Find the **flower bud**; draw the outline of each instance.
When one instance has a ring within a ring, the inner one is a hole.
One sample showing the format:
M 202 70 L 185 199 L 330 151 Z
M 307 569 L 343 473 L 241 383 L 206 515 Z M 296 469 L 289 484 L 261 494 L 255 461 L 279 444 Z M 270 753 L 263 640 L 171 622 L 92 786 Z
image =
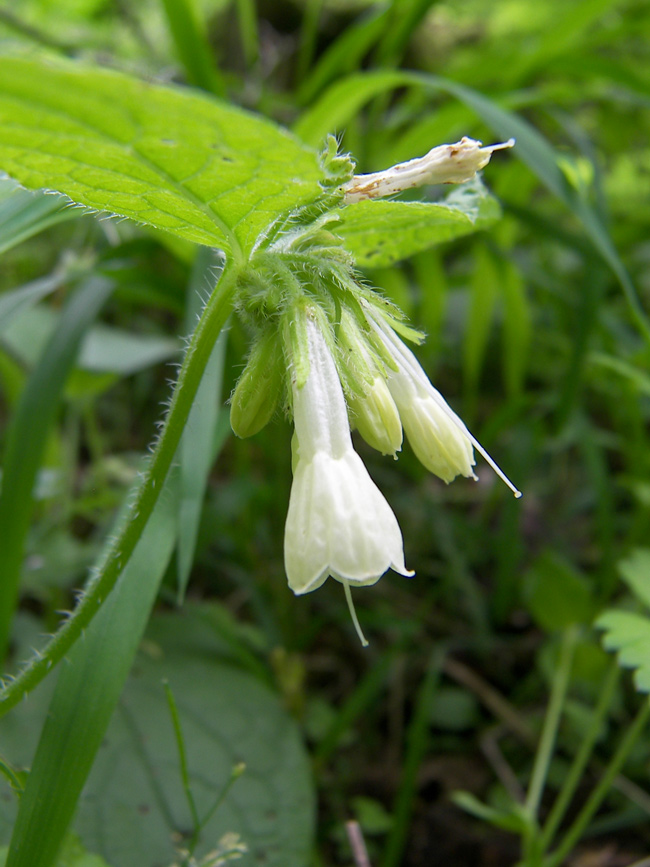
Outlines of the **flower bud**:
M 396 456 L 396 452 L 401 451 L 402 441 L 402 425 L 397 407 L 391 395 L 385 380 L 382 376 L 377 376 L 364 395 L 348 397 L 348 405 L 351 411 L 353 422 L 360 434 L 367 443 L 382 454 Z
M 230 420 L 233 433 L 242 438 L 252 436 L 261 430 L 273 416 L 281 396 L 283 387 L 283 362 L 279 339 L 274 330 L 268 330 L 258 340 L 253 348 L 245 368 L 237 383 L 231 398 Z
M 364 332 L 352 311 L 344 306 L 340 312 L 339 338 L 343 353 L 344 368 L 346 375 L 346 396 L 352 423 L 369 445 L 384 454 L 395 456 L 402 446 L 402 427 L 398 410 L 388 388 L 383 370 L 383 360 L 378 358 L 372 342 L 373 334 Z

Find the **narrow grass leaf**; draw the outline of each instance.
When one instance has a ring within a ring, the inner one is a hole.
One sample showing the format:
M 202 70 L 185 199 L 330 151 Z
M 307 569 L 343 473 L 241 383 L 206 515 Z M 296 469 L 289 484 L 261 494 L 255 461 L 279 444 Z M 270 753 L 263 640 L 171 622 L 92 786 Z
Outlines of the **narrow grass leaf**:
M 402 0 L 390 4 L 390 10 L 380 44 L 378 45 L 375 58 L 377 65 L 386 66 L 396 65 L 402 57 L 408 43 L 431 7 L 436 4 L 436 0 Z
M 83 337 L 76 366 L 85 371 L 97 373 L 113 373 L 120 376 L 127 376 L 179 355 L 182 346 L 176 338 L 153 334 L 139 334 L 109 325 L 99 324 L 89 329 Z M 60 321 L 60 314 L 42 305 L 21 312 L 5 330 L 3 342 L 15 357 L 28 366 L 34 366 L 45 345 L 57 328 Z
M 237 8 L 242 45 L 247 66 L 251 67 L 259 55 L 259 36 L 257 20 L 257 12 L 255 4 L 252 0 L 234 0 Z
M 5 331 L 15 317 L 59 288 L 65 281 L 64 273 L 54 273 L 44 278 L 38 279 L 19 288 L 7 291 L 0 295 L 0 335 Z
M 487 350 L 488 341 L 493 328 L 495 307 L 500 287 L 500 276 L 497 264 L 488 249 L 482 244 L 475 248 L 474 265 L 470 287 L 470 296 L 466 322 L 463 346 L 463 362 L 464 378 L 468 394 L 475 398 L 481 371 Z
M 0 178 L 0 254 L 53 225 L 79 216 L 79 212 L 70 207 L 69 201 L 61 196 L 31 193 L 18 187 L 14 182 L 7 178 Z
M 385 30 L 387 15 L 387 10 L 382 7 L 379 11 L 373 10 L 367 12 L 353 24 L 346 28 L 322 54 L 302 82 L 298 90 L 297 101 L 298 105 L 309 105 L 330 82 L 344 74 L 349 74 L 360 66 L 363 58 L 378 41 Z
M 225 94 L 225 85 L 214 63 L 212 50 L 208 41 L 204 23 L 194 0 L 161 0 L 173 40 L 180 59 L 183 65 L 189 83 L 221 97 Z
M 393 808 L 393 825 L 386 842 L 381 861 L 381 867 L 397 867 L 402 864 L 411 816 L 416 802 L 418 771 L 428 749 L 431 708 L 438 687 L 443 659 L 443 652 L 438 648 L 432 653 L 428 667 L 415 697 L 415 705 L 412 718 L 406 734 L 406 750 L 401 779 Z
M 69 62 L 5 57 L 0 60 L 0 168 L 29 189 L 55 189 L 85 207 L 122 216 L 168 231 L 190 241 L 223 248 L 239 260 L 246 256 L 260 234 L 279 214 L 312 200 L 320 193 L 317 155 L 271 122 L 197 92 L 152 84 L 120 73 Z
M 68 655 L 67 664 L 62 667 L 25 790 L 21 800 L 6 867 L 51 867 L 71 821 L 79 797 L 130 669 L 176 539 L 176 512 L 174 491 L 168 489 L 162 495 L 131 558 L 125 567 L 114 590 L 86 632 Z
M 227 340 L 227 330 L 223 329 L 213 349 L 192 407 L 179 449 L 180 467 L 179 530 L 177 556 L 177 578 L 179 602 L 184 595 L 193 561 L 204 497 L 209 473 L 215 457 L 214 446 L 221 409 L 221 395 L 225 352 Z M 212 251 L 201 247 L 197 254 L 188 292 L 188 308 L 187 323 L 191 330 L 194 326 L 195 320 L 201 309 L 201 296 L 214 282 L 215 257 Z
M 587 361 L 594 367 L 608 370 L 616 374 L 629 381 L 639 393 L 650 397 L 650 375 L 644 370 L 620 358 L 601 352 L 593 352 L 588 355 Z
M 509 395 L 515 397 L 521 393 L 527 368 L 531 334 L 531 322 L 532 316 L 522 277 L 513 262 L 504 259 L 502 266 L 501 294 L 503 301 L 503 376 Z
M 49 431 L 54 421 L 65 383 L 75 361 L 81 340 L 113 288 L 113 283 L 103 278 L 92 277 L 88 279 L 74 294 L 66 306 L 56 329 L 30 377 L 8 428 L 3 466 L 3 484 L 0 493 L 0 534 L 3 555 L 0 559 L 0 656 L 4 657 L 19 586 L 25 540 L 32 510 L 32 493 Z

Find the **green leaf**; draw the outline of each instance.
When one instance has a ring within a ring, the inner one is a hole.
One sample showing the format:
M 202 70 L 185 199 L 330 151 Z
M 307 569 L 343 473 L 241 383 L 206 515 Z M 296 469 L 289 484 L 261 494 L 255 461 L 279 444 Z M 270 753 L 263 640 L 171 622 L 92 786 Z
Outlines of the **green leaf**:
M 596 622 L 597 627 L 606 631 L 602 642 L 606 649 L 618 651 L 618 658 L 621 666 L 636 669 L 634 679 L 637 690 L 641 692 L 650 693 L 650 617 L 617 609 L 610 609 L 600 616 Z M 636 598 L 650 609 L 650 549 L 645 548 L 634 550 L 629 557 L 619 563 L 619 570 L 625 583 Z
M 127 376 L 169 359 L 180 352 L 180 343 L 174 338 L 150 334 L 137 334 L 114 327 L 100 324 L 90 329 L 83 338 L 76 366 L 86 371 L 98 373 L 113 373 L 120 376 Z M 58 326 L 60 315 L 45 307 L 37 307 L 26 311 L 16 318 L 5 331 L 2 342 L 10 348 L 13 355 L 29 366 L 35 364 L 45 345 Z
M 497 809 L 483 803 L 470 792 L 462 791 L 457 791 L 452 794 L 453 802 L 468 813 L 494 826 L 520 835 L 528 829 L 530 824 L 525 815 L 522 807 L 520 812 L 514 808 L 510 811 Z
M 634 550 L 631 555 L 618 564 L 619 571 L 623 579 L 632 593 L 650 610 L 650 549 L 645 549 Z
M 0 167 L 28 189 L 55 189 L 85 207 L 125 216 L 201 244 L 220 247 L 240 260 L 247 256 L 258 236 L 278 215 L 313 199 L 320 193 L 317 155 L 273 123 L 189 89 L 158 86 L 112 71 L 67 62 L 4 57 L 0 61 Z
M 488 226 L 501 215 L 497 201 L 488 194 L 480 182 L 472 182 L 456 189 L 441 203 L 367 200 L 347 205 L 338 210 L 343 220 L 336 232 L 344 238 L 346 247 L 354 256 L 359 267 L 386 267 L 440 243 L 454 239 Z
M 191 819 L 182 786 L 175 736 L 162 682 L 168 679 L 178 708 L 187 753 L 190 781 L 200 818 L 205 814 L 228 779 L 234 764 L 243 761 L 247 766 L 201 834 L 199 853 L 212 849 L 226 831 L 240 833 L 250 852 L 237 863 L 244 867 L 302 867 L 309 863 L 314 831 L 315 802 L 309 761 L 296 727 L 279 697 L 253 676 L 223 661 L 224 644 L 219 633 L 199 609 L 195 615 L 172 613 L 153 618 L 121 700 L 102 741 L 75 820 L 75 828 L 87 848 L 102 855 L 113 867 L 167 867 L 174 859 L 173 832 L 192 831 Z M 39 690 L 0 723 L 3 746 L 18 762 L 29 762 L 29 744 L 47 706 L 39 702 Z M 5 799 L 0 799 L 0 835 L 6 835 L 12 812 Z
M 635 669 L 634 676 L 635 686 L 639 692 L 650 693 L 650 618 L 625 611 L 609 610 L 599 617 L 595 626 L 606 631 L 603 640 L 604 649 L 617 651 L 619 663 L 623 667 Z
M 4 714 L 39 684 L 81 636 L 101 607 L 101 603 L 113 589 L 122 571 L 123 565 L 129 560 L 139 541 L 160 495 L 179 444 L 203 371 L 215 342 L 231 311 L 235 284 L 239 272 L 234 264 L 226 261 L 223 272 L 215 289 L 211 295 L 189 343 L 161 432 L 146 469 L 136 486 L 131 500 L 132 508 L 124 525 L 116 536 L 110 539 L 102 559 L 86 585 L 86 593 L 79 599 L 72 615 L 62 623 L 41 654 L 33 656 L 16 677 L 0 689 L 0 715 Z
M 526 588 L 529 609 L 536 622 L 544 629 L 549 631 L 563 629 L 573 624 L 590 623 L 594 613 L 594 600 L 589 586 L 585 579 L 571 564 L 551 551 L 547 551 L 540 556 L 531 567 L 526 576 Z
M 384 8 L 377 11 L 371 9 L 357 21 L 346 28 L 331 45 L 326 48 L 300 85 L 297 96 L 297 102 L 301 105 L 309 105 L 323 88 L 343 73 L 349 73 L 359 67 L 364 56 L 379 39 L 385 29 L 388 10 Z
M 4 655 L 18 590 L 24 546 L 32 509 L 32 492 L 50 428 L 54 420 L 65 383 L 75 361 L 82 337 L 113 288 L 111 281 L 100 278 L 90 278 L 70 299 L 22 394 L 8 430 L 3 464 L 4 472 L 2 489 L 0 493 L 0 538 L 2 542 L 2 556 L 0 560 L 0 657 Z
M 57 223 L 76 218 L 78 214 L 64 197 L 54 195 L 34 194 L 20 188 L 10 179 L 0 177 L 0 253 L 3 253 L 36 234 Z
M 36 280 L 19 288 L 5 292 L 0 295 L 0 335 L 8 327 L 13 318 L 53 292 L 63 284 L 65 279 L 64 274 L 55 274 Z
M 82 845 L 76 836 L 71 833 L 66 839 L 55 865 L 55 867 L 110 867 L 105 860 L 97 855 L 89 853 Z M 5 867 L 6 859 L 8 852 L 8 847 L 2 847 L 0 850 L 0 867 Z
M 502 278 L 500 287 L 503 301 L 503 375 L 509 394 L 514 396 L 520 394 L 523 386 L 528 359 L 531 335 L 531 311 L 524 284 L 519 271 L 512 261 L 502 260 Z
M 650 375 L 644 370 L 624 360 L 601 352 L 593 352 L 588 355 L 588 362 L 598 368 L 608 370 L 615 373 L 625 379 L 630 383 L 642 394 L 646 396 L 650 396 Z

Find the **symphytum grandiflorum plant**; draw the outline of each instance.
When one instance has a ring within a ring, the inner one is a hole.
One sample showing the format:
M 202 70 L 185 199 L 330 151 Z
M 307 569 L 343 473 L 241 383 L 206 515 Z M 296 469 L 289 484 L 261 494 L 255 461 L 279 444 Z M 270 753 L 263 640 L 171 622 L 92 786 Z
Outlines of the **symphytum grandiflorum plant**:
M 0 169 L 28 190 L 47 190 L 67 196 L 70 205 L 127 218 L 222 252 L 222 270 L 189 342 L 162 429 L 127 510 L 73 612 L 47 646 L 1 693 L 4 712 L 32 689 L 87 629 L 86 654 L 96 638 L 102 616 L 123 622 L 121 665 L 104 673 L 94 718 L 94 745 L 66 776 L 72 790 L 81 788 L 137 646 L 177 533 L 168 512 L 174 486 L 171 469 L 207 364 L 229 315 L 235 310 L 253 334 L 250 355 L 231 399 L 231 425 L 241 438 L 255 434 L 280 410 L 294 418 L 293 481 L 284 540 L 286 575 L 295 594 L 313 591 L 331 575 L 343 584 L 359 637 L 366 644 L 352 606 L 350 587 L 375 583 L 389 567 L 409 577 L 398 521 L 353 448 L 351 428 L 382 453 L 395 457 L 402 447 L 402 429 L 423 466 L 449 483 L 458 475 L 474 478 L 476 448 L 519 497 L 517 492 L 431 383 L 405 341 L 418 344 L 423 336 L 406 324 L 398 308 L 359 280 L 356 267 L 385 266 L 436 243 L 485 227 L 498 216 L 498 208 L 475 174 L 503 144 L 485 148 L 471 138 L 435 148 L 427 155 L 376 174 L 355 176 L 353 159 L 338 153 L 336 140 L 330 136 L 321 155 L 272 123 L 196 92 L 150 84 L 113 72 L 51 60 L 8 58 L 0 59 Z M 41 444 L 37 429 L 32 463 L 20 461 L 19 425 L 9 432 L 0 514 L 6 545 L 0 568 L 0 641 L 5 648 L 17 590 L 32 500 L 12 498 L 14 472 L 28 491 L 33 485 Z M 32 833 L 45 807 L 31 778 L 24 792 L 7 866 L 49 864 L 75 808 L 71 794 L 47 808 L 58 811 L 60 834 L 41 839 Z M 94 316 L 112 288 L 107 282 L 87 287 L 69 306 L 71 358 L 83 324 Z M 462 184 L 440 202 L 387 200 L 383 198 L 426 183 Z M 148 584 L 140 578 L 139 543 L 149 533 L 160 534 L 159 564 L 149 563 Z M 53 706 L 66 688 L 83 688 L 83 662 L 63 671 Z M 36 757 L 34 770 L 55 760 Z
M 354 266 L 371 259 L 374 265 L 400 258 L 400 235 L 418 235 L 420 247 L 479 228 L 497 215 L 497 208 L 475 177 L 495 150 L 515 143 L 486 147 L 468 138 L 382 172 L 354 177 L 354 161 L 338 153 L 333 137 L 320 157 L 286 132 L 261 119 L 196 94 L 146 84 L 112 73 L 52 63 L 46 70 L 34 61 L 4 60 L 0 72 L 2 88 L 2 169 L 26 188 L 56 190 L 76 204 L 130 218 L 224 252 L 224 264 L 218 287 L 208 302 L 183 366 L 176 393 L 192 391 L 185 378 L 206 359 L 220 330 L 234 308 L 255 335 L 249 360 L 232 397 L 231 420 L 234 433 L 243 437 L 257 433 L 282 406 L 295 418 L 294 479 L 285 536 L 285 558 L 290 587 L 299 595 L 319 587 L 330 574 L 348 586 L 374 583 L 390 567 L 406 575 L 401 536 L 395 517 L 351 446 L 350 426 L 384 454 L 396 455 L 402 444 L 402 425 L 413 449 L 427 469 L 449 482 L 459 475 L 474 477 L 474 447 L 501 473 L 432 384 L 400 336 L 418 343 L 423 337 L 404 323 L 401 311 L 358 281 Z M 374 200 L 426 183 L 465 183 L 471 185 L 442 204 Z M 146 494 L 170 427 L 176 428 L 176 398 L 134 512 L 145 515 L 155 492 Z M 168 467 L 171 448 L 165 448 L 164 470 Z M 31 98 L 38 80 L 38 101 Z

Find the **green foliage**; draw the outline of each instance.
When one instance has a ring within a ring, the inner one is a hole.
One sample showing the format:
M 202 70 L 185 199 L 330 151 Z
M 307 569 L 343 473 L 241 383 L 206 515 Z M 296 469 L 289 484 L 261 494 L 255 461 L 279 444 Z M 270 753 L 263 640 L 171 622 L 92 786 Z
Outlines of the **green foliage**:
M 544 629 L 550 631 L 566 628 L 572 624 L 589 623 L 594 613 L 594 601 L 587 580 L 569 563 L 547 550 L 532 565 L 526 577 L 529 609 L 536 622 Z
M 74 217 L 76 214 L 62 197 L 53 195 L 34 195 L 17 187 L 14 183 L 6 179 L 0 179 L 0 253 L 4 253 L 9 249 L 55 224 Z
M 161 679 L 168 680 L 177 705 L 187 754 L 189 782 L 201 816 L 208 813 L 230 778 L 233 767 L 245 757 L 245 768 L 226 793 L 225 799 L 201 831 L 197 854 L 206 854 L 228 830 L 239 833 L 251 852 L 242 862 L 262 860 L 271 865 L 298 867 L 306 862 L 313 832 L 314 804 L 309 765 L 295 725 L 275 695 L 255 677 L 234 667 L 225 642 L 199 609 L 182 618 L 183 631 L 176 616 L 163 616 L 153 619 L 114 717 L 102 737 L 75 824 L 90 851 L 101 853 L 108 864 L 132 867 L 159 864 L 172 865 L 175 848 L 186 848 L 192 835 L 192 819 L 181 783 L 171 718 Z M 29 761 L 31 746 L 37 738 L 48 703 L 36 696 L 1 723 L 2 741 L 18 760 Z M 58 796 L 65 801 L 72 783 L 72 770 L 82 760 L 65 757 Z M 2 834 L 10 827 L 16 806 L 9 801 L 0 812 Z M 122 624 L 124 635 L 135 635 L 128 620 Z M 85 673 L 99 684 L 100 671 Z M 87 695 L 79 706 L 88 712 Z M 109 673 L 108 692 L 114 675 Z M 158 532 L 165 529 L 158 519 Z M 167 523 L 173 517 L 167 508 Z
M 228 105 L 185 90 L 159 87 L 112 71 L 80 67 L 53 60 L 43 62 L 7 57 L 0 59 L 0 161 L 4 170 L 28 189 L 54 188 L 85 207 L 124 216 L 198 243 L 220 247 L 240 258 L 249 253 L 260 232 L 280 213 L 312 200 L 317 195 L 319 174 L 315 155 L 273 124 Z
M 138 4 L 92 0 L 26 0 L 0 12 L 0 167 L 10 175 L 0 182 L 0 419 L 3 423 L 0 570 L 12 562 L 0 614 L 14 628 L 6 687 L 0 694 L 3 783 L 0 843 L 15 835 L 10 864 L 75 866 L 200 864 L 230 831 L 250 847 L 240 864 L 349 864 L 342 825 L 354 814 L 362 824 L 372 864 L 412 867 L 490 858 L 506 865 L 561 867 L 581 841 L 585 857 L 599 858 L 612 841 L 634 861 L 645 854 L 650 629 L 647 534 L 650 494 L 648 435 L 647 196 L 650 15 L 647 3 L 605 0 L 433 4 L 428 2 L 255 4 L 249 0 L 145 0 Z M 225 401 L 243 369 L 255 316 L 229 318 L 243 267 L 331 208 L 342 219 L 309 230 L 329 257 L 339 236 L 369 277 L 428 337 L 415 351 L 436 384 L 525 494 L 521 503 L 504 499 L 480 466 L 480 481 L 445 486 L 423 475 L 406 446 L 395 464 L 355 443 L 401 521 L 413 580 L 387 576 L 356 603 L 372 645 L 363 656 L 350 640 L 343 599 L 329 586 L 305 601 L 289 597 L 280 559 L 290 473 L 289 432 L 279 413 L 247 442 L 229 440 Z M 337 190 L 352 165 L 333 153 L 320 165 L 316 152 L 333 132 L 362 172 L 379 170 L 467 134 L 488 143 L 515 135 L 515 149 L 494 156 L 480 183 L 341 207 Z M 165 380 L 188 332 L 190 337 L 165 423 L 147 453 L 168 394 Z M 638 697 L 596 641 L 593 619 L 623 668 L 632 668 Z M 193 602 L 154 618 L 138 653 L 135 648 L 153 605 L 173 606 L 186 592 Z M 169 678 L 178 709 L 180 749 L 160 679 Z M 74 614 L 60 622 L 89 568 L 93 568 Z M 232 767 L 242 760 L 248 769 L 228 788 Z M 504 830 L 520 838 L 520 855 L 504 842 Z M 65 656 L 58 683 L 46 675 Z M 199 824 L 226 792 L 201 834 Z M 617 602 L 619 572 L 628 596 Z
M 438 244 L 487 227 L 499 217 L 499 206 L 479 182 L 471 182 L 450 193 L 442 203 L 379 201 L 370 200 L 350 204 L 341 209 L 342 223 L 338 232 L 360 267 L 386 267 Z
M 49 427 L 53 422 L 66 378 L 74 362 L 82 336 L 89 327 L 113 288 L 109 281 L 91 277 L 72 298 L 55 331 L 46 345 L 23 393 L 8 434 L 3 469 L 3 484 L 0 494 L 0 536 L 3 540 L 3 555 L 0 565 L 0 648 L 6 649 L 9 639 L 10 624 L 19 585 L 25 538 L 27 534 L 32 510 L 32 492 L 45 447 Z
M 596 620 L 596 625 L 604 631 L 603 643 L 606 649 L 616 651 L 620 665 L 634 670 L 634 681 L 638 692 L 650 693 L 650 617 L 625 610 L 613 609 L 605 612 Z M 650 609 L 650 549 L 637 549 L 631 556 L 619 564 L 621 576 L 635 598 L 645 607 Z
M 109 867 L 106 861 L 97 855 L 89 853 L 83 846 L 75 835 L 69 835 L 66 839 L 61 851 L 58 856 L 55 863 L 55 867 Z M 0 864 L 4 867 L 8 850 L 6 846 L 0 849 Z

